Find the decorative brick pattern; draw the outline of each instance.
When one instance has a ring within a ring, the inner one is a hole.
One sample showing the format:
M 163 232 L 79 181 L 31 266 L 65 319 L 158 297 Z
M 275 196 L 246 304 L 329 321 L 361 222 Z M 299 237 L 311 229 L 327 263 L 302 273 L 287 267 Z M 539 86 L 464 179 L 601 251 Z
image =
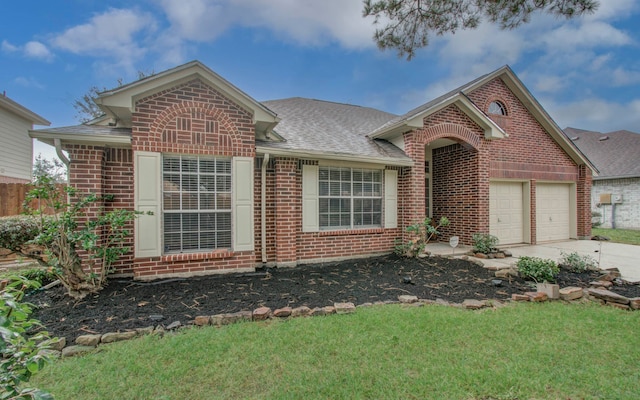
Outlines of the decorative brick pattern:
M 591 185 L 591 172 L 585 165 L 578 166 L 551 137 L 500 79 L 496 78 L 467 95 L 486 112 L 489 104 L 496 99 L 504 104 L 507 110 L 507 116 L 488 115 L 510 135 L 503 139 L 485 140 L 483 130 L 453 104 L 424 119 L 424 128 L 404 134 L 405 151 L 414 161 L 414 166 L 400 176 L 402 226 L 406 226 L 424 218 L 424 202 L 421 194 L 424 187 L 424 151 L 432 151 L 427 145 L 434 140 L 444 138 L 450 139 L 458 143 L 432 150 L 433 216 L 436 220 L 446 215 L 451 221 L 450 227 L 441 230 L 443 239 L 454 234 L 460 236 L 463 243 L 470 244 L 473 232 L 489 232 L 489 191 L 490 179 L 511 179 L 530 182 L 531 192 L 527 194 L 531 200 L 530 232 L 531 242 L 536 243 L 536 219 L 535 196 L 536 181 L 575 182 L 577 190 L 577 233 L 580 238 L 590 235 L 590 211 L 586 204 Z

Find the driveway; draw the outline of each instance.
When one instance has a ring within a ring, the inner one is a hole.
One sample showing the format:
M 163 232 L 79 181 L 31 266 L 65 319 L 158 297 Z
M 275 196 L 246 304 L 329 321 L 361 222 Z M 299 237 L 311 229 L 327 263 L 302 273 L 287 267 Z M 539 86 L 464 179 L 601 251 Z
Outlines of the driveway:
M 558 261 L 561 257 L 561 252 L 568 253 L 574 252 L 592 257 L 598 263 L 602 269 L 617 267 L 620 271 L 623 279 L 632 282 L 640 282 L 640 246 L 615 243 L 605 241 L 601 242 L 589 240 L 567 240 L 569 241 L 554 242 L 535 245 L 521 245 L 504 247 L 512 252 L 513 258 L 502 259 L 480 260 L 487 264 L 507 265 L 515 263 L 515 258 L 523 256 L 529 256 L 552 259 Z M 452 248 L 445 243 L 435 243 L 427 245 L 427 250 L 435 254 L 444 255 L 453 253 Z M 462 254 L 470 250 L 471 246 L 463 246 L 455 249 L 455 254 Z

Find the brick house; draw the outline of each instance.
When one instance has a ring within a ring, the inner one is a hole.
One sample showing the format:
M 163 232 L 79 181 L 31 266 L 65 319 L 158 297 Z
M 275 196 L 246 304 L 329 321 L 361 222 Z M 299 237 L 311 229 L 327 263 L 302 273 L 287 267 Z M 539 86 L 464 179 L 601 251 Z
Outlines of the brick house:
M 591 209 L 601 215 L 593 220 L 600 223 L 605 228 L 640 229 L 640 165 L 638 161 L 640 152 L 640 134 L 625 130 L 603 133 L 573 128 L 566 128 L 564 132 L 598 169 L 599 173 L 593 179 L 591 195 Z
M 468 244 L 474 232 L 492 232 L 504 243 L 527 243 L 589 236 L 590 232 L 590 195 L 592 168 L 508 67 L 500 68 L 401 116 L 369 108 L 302 98 L 258 102 L 199 62 L 192 62 L 101 94 L 96 101 L 107 115 L 87 125 L 32 131 L 32 136 L 46 142 L 57 142 L 70 153 L 70 183 L 91 192 L 116 194 L 116 200 L 105 207 L 125 207 L 154 213 L 135 220 L 134 251 L 118 264 L 118 272 L 146 280 L 161 275 L 198 275 L 230 270 L 251 270 L 261 264 L 284 266 L 390 252 L 406 226 L 426 217 L 448 216 L 452 223 L 443 235 L 457 235 Z

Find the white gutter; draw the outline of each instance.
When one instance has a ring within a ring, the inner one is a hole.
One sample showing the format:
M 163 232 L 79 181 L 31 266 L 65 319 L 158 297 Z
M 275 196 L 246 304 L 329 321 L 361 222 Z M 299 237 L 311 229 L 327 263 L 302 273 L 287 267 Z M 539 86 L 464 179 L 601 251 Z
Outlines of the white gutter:
M 261 170 L 261 249 L 262 261 L 263 265 L 267 263 L 266 234 L 266 168 L 270 157 L 269 153 L 265 153 L 262 163 Z
M 410 158 L 402 159 L 352 155 L 348 154 L 335 154 L 317 151 L 282 149 L 273 148 L 260 146 L 256 146 L 256 152 L 260 154 L 265 154 L 269 153 L 273 156 L 280 156 L 313 159 L 320 159 L 346 161 L 379 164 L 394 166 L 413 166 L 414 162 Z

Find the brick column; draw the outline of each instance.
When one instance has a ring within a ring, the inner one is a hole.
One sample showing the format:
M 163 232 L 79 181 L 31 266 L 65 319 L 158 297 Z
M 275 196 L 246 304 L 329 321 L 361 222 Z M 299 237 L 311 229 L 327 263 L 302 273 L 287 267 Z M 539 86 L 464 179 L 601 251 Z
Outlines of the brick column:
M 588 166 L 584 164 L 578 166 L 577 199 L 577 235 L 579 239 L 588 239 L 591 235 L 591 201 L 592 179 L 592 172 Z
M 275 227 L 276 233 L 276 263 L 279 265 L 295 264 L 297 255 L 297 233 L 301 225 L 301 196 L 297 182 L 297 159 L 289 158 L 275 158 L 275 178 L 276 182 L 275 186 L 276 218 L 277 223 Z
M 70 165 L 69 166 L 69 174 L 70 182 L 78 191 L 78 198 L 82 198 L 89 194 L 93 194 L 99 197 L 106 195 L 104 191 L 105 181 L 104 171 L 106 160 L 105 148 L 101 147 L 81 145 L 73 145 L 65 149 L 69 152 Z M 86 210 L 86 214 L 85 221 L 94 218 L 103 211 L 104 203 L 99 201 L 89 206 Z M 78 254 L 83 260 L 83 268 L 87 268 L 87 257 L 84 251 L 78 249 Z M 79 222 L 84 222 L 81 218 Z
M 419 221 L 421 221 L 425 218 L 424 197 L 425 173 L 424 175 L 425 146 L 422 135 L 415 132 L 411 132 L 405 135 L 405 152 L 409 157 L 413 159 L 413 166 L 405 170 L 400 180 L 398 197 L 401 205 L 401 212 L 399 216 L 399 226 L 402 230 L 403 240 L 406 239 L 406 227 Z

